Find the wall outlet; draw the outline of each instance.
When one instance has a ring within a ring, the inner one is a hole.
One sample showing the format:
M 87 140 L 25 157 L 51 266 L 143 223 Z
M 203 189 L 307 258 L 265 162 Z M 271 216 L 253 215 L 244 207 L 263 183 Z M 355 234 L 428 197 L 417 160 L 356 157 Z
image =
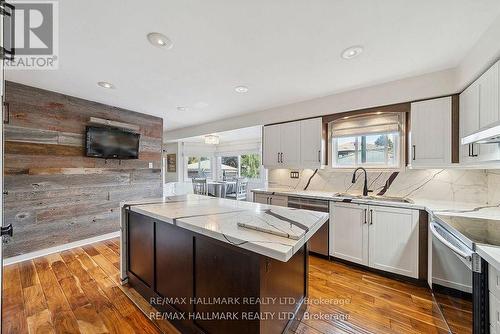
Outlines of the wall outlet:
M 298 179 L 299 177 L 299 172 L 297 171 L 291 171 L 290 174 L 290 178 L 294 179 Z
M 149 162 L 148 166 L 150 170 L 151 169 L 153 168 L 153 162 Z

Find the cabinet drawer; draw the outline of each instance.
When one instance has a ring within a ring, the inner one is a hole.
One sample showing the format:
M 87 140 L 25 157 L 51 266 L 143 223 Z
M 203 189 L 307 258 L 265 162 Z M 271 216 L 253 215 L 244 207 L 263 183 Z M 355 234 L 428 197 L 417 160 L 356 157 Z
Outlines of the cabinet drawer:
M 488 279 L 489 291 L 498 299 L 500 299 L 500 274 L 493 266 L 489 265 L 488 268 Z

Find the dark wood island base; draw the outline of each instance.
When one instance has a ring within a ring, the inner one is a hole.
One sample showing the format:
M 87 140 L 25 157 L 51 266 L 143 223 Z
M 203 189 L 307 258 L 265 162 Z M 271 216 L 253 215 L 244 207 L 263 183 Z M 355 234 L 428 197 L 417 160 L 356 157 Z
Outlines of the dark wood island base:
M 128 283 L 144 297 L 159 312 L 154 316 L 171 321 L 183 333 L 208 333 L 212 334 L 233 333 L 255 333 L 278 334 L 293 330 L 305 309 L 305 299 L 307 295 L 308 251 L 306 243 L 288 262 L 282 262 L 182 228 L 156 219 L 127 210 L 126 228 L 127 248 L 126 254 Z

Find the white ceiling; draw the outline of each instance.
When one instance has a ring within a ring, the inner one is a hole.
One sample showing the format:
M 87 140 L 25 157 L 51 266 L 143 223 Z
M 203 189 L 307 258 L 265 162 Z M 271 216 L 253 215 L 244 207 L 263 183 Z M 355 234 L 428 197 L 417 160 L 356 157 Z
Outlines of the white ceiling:
M 128 0 L 65 0 L 59 2 L 60 20 L 60 69 L 55 71 L 9 71 L 6 79 L 38 87 L 163 117 L 167 131 L 276 106 L 309 99 L 355 88 L 454 67 L 500 14 L 500 0 L 425 0 L 413 1 L 391 0 L 304 0 L 300 1 L 280 0 L 153 0 L 140 2 Z M 162 32 L 175 43 L 170 51 L 149 45 L 145 36 L 150 32 Z M 344 48 L 360 44 L 366 49 L 360 57 L 347 61 L 339 57 Z M 109 90 L 96 86 L 97 81 L 110 81 L 117 89 Z M 233 90 L 236 85 L 247 85 L 251 90 L 246 94 L 238 94 Z M 187 106 L 189 111 L 177 111 L 176 106 Z
M 233 130 L 215 133 L 211 133 L 220 137 L 220 144 L 224 144 L 233 142 L 244 141 L 260 141 L 262 136 L 262 126 L 252 126 L 254 127 L 249 127 Z M 204 136 L 196 136 L 194 137 L 180 139 L 179 141 L 185 142 L 200 143 L 204 143 Z

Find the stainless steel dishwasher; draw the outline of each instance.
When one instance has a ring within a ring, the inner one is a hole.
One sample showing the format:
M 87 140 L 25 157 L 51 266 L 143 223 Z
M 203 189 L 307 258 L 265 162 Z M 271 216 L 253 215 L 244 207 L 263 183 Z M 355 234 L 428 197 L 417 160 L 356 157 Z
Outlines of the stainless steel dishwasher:
M 321 256 L 328 257 L 329 253 L 329 220 L 309 239 L 309 248 L 310 252 L 314 253 Z M 325 200 L 313 199 L 297 197 L 288 197 L 288 207 L 307 210 L 323 212 L 329 212 L 329 201 Z

